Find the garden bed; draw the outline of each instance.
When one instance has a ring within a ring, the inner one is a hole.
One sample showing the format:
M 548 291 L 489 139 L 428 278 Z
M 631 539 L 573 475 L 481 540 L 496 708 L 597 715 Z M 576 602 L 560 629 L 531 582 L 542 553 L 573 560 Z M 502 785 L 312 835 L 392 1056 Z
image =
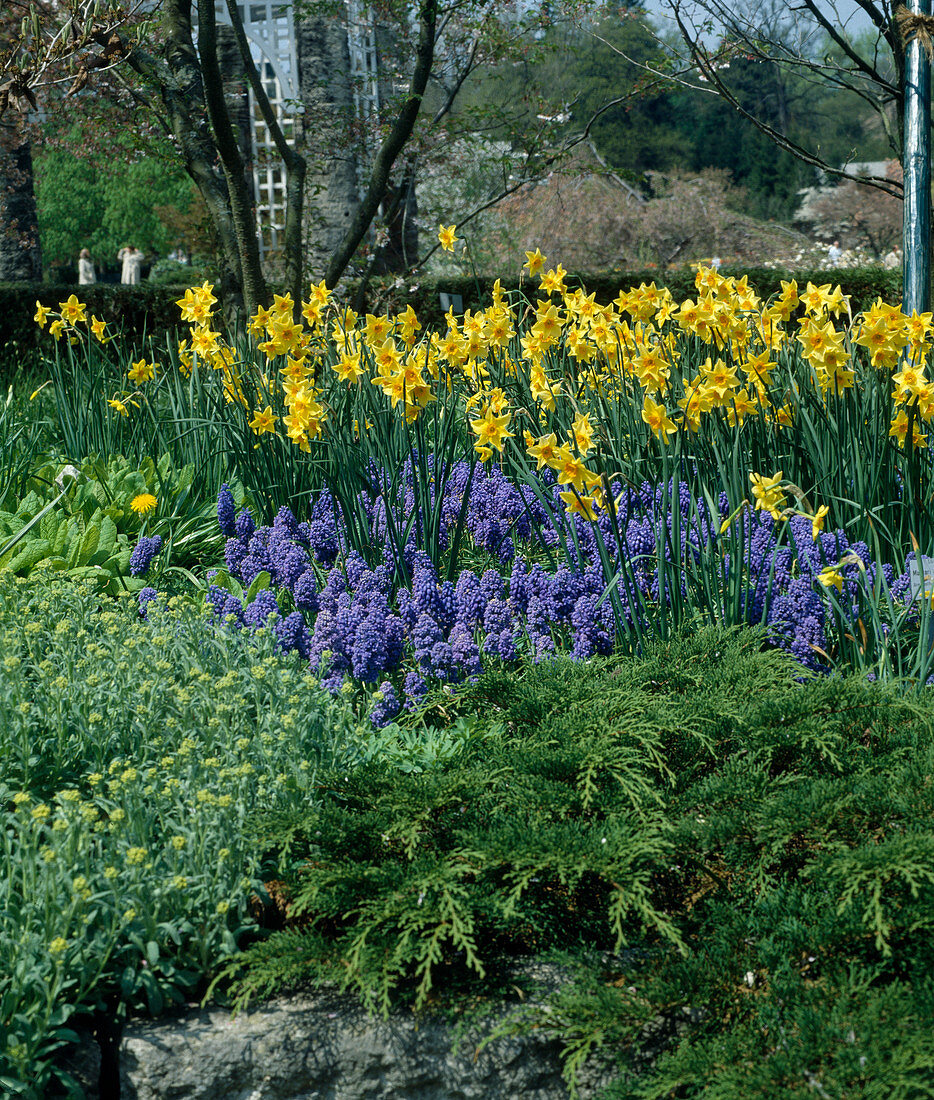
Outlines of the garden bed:
M 595 1049 L 619 1061 L 619 1082 L 605 1096 L 917 1095 L 934 1063 L 928 934 L 934 887 L 930 609 L 920 577 L 934 548 L 926 428 L 934 403 L 924 364 L 933 328 L 879 301 L 855 317 L 840 288 L 789 283 L 766 302 L 743 280 L 700 269 L 693 298 L 679 302 L 653 284 L 621 292 L 611 307 L 566 286 L 560 267 L 541 272 L 540 296 L 529 303 L 494 287 L 492 303 L 426 336 L 414 312 L 357 318 L 315 286 L 299 313 L 283 298 L 238 335 L 213 328 L 215 298 L 206 284 L 179 301 L 187 339 L 134 360 L 75 297 L 36 315 L 54 328 L 46 383 L 0 413 L 1 801 L 6 866 L 0 887 L 0 1079 L 15 1096 L 68 1090 L 61 1059 L 77 1022 L 114 1036 L 129 1018 L 211 998 L 240 1007 L 323 984 L 354 994 L 367 1012 L 470 1013 L 500 1009 L 517 957 L 568 967 L 574 980 L 496 1030 L 538 1031 L 560 1045 L 568 1088 Z M 638 1052 L 646 1026 L 689 1008 L 693 1022 L 648 1063 Z

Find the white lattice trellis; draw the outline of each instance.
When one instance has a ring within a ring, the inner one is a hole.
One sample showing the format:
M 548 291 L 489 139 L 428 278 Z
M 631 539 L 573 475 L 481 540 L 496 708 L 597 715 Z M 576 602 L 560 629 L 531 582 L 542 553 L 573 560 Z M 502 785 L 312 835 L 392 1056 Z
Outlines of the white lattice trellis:
M 296 141 L 298 117 L 301 111 L 296 44 L 291 5 L 273 0 L 253 0 L 247 3 L 238 3 L 237 7 L 259 76 L 286 140 L 292 145 Z M 261 256 L 278 250 L 284 228 L 286 204 L 286 172 L 277 151 L 270 131 L 250 90 L 249 101 L 252 170 Z M 216 22 L 229 24 L 230 20 L 224 0 L 215 0 Z
M 359 121 L 364 144 L 364 160 L 369 161 L 373 154 L 378 126 L 379 98 L 379 77 L 376 26 L 370 6 L 361 0 L 347 0 L 347 33 L 351 84 L 355 116 Z M 364 187 L 361 173 L 358 185 L 362 197 Z

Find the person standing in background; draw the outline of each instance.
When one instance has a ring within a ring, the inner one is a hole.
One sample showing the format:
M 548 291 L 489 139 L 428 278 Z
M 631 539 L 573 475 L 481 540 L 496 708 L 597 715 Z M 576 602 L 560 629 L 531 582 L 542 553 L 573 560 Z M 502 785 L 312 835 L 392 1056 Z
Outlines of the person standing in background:
M 94 266 L 88 248 L 82 248 L 79 254 L 78 267 L 78 281 L 79 285 L 87 285 L 96 283 L 96 278 Z
M 120 249 L 117 255 L 117 259 L 122 262 L 121 283 L 125 285 L 137 285 L 140 281 L 140 268 L 145 255 L 134 246 L 127 246 Z

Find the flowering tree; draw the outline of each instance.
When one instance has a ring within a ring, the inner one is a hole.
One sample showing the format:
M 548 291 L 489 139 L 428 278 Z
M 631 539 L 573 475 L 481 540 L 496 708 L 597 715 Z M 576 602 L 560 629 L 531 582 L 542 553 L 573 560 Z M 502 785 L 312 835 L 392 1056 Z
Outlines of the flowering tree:
M 848 179 L 822 194 L 813 206 L 814 229 L 826 239 L 839 238 L 846 248 L 865 248 L 878 258 L 901 243 L 903 204 L 897 197 L 866 185 L 858 179 Z M 897 161 L 891 161 L 886 175 L 898 183 L 902 180 L 902 170 Z

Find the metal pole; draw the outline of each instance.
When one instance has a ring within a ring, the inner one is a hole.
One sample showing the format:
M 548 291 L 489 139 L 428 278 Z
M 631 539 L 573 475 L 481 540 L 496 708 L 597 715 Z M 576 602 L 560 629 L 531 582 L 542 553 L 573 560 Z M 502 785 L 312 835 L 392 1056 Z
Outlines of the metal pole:
M 916 37 L 906 44 L 904 79 L 904 129 L 903 308 L 906 314 L 925 312 L 930 307 L 930 207 L 931 203 L 930 120 L 931 106 L 930 63 L 921 42 Z M 906 5 L 913 14 L 931 15 L 931 0 L 909 0 Z

